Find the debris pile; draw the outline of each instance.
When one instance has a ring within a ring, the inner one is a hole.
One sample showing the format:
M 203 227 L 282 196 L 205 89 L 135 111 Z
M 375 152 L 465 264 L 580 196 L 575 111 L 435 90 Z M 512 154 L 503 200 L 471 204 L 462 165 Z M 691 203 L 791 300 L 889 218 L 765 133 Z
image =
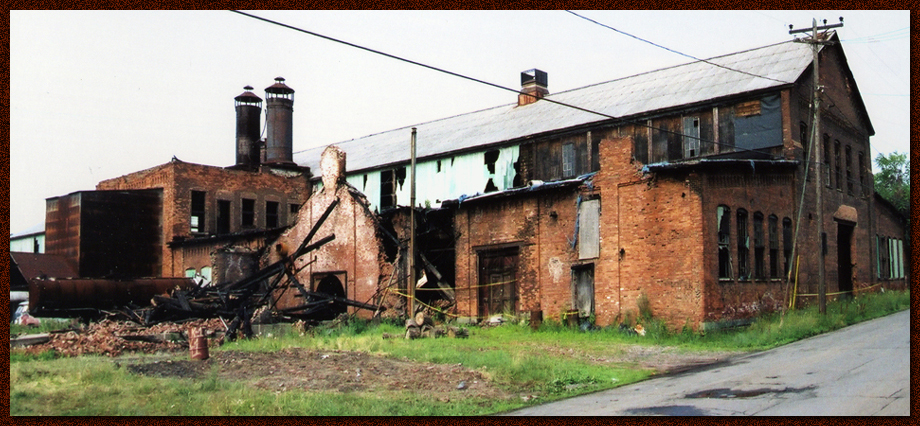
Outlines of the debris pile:
M 220 319 L 196 320 L 181 324 L 171 323 L 162 323 L 149 327 L 141 327 L 137 323 L 120 321 L 105 320 L 88 325 L 81 329 L 71 329 L 48 333 L 48 342 L 30 345 L 25 351 L 32 353 L 40 353 L 51 349 L 63 356 L 77 356 L 87 354 L 97 354 L 113 357 L 125 352 L 154 353 L 164 351 L 188 350 L 188 331 L 193 328 L 204 328 L 212 331 L 211 336 L 216 336 L 213 330 L 225 329 Z
M 295 288 L 303 299 L 304 304 L 278 311 L 281 315 L 291 317 L 306 317 L 316 312 L 343 305 L 380 312 L 384 307 L 319 292 L 309 291 L 296 277 L 295 261 L 335 239 L 334 233 L 311 243 L 314 236 L 339 202 L 337 198 L 328 207 L 296 250 L 284 258 L 255 272 L 250 276 L 237 281 L 210 287 L 199 287 L 189 290 L 175 290 L 169 295 L 153 296 L 151 308 L 126 313 L 146 326 L 165 321 L 183 321 L 191 319 L 218 318 L 230 319 L 226 334 L 227 340 L 234 340 L 239 331 L 246 337 L 252 337 L 253 317 L 263 317 L 265 312 L 273 310 L 275 301 L 271 295 L 280 288 Z
M 459 327 L 444 325 L 435 326 L 431 318 L 420 311 L 414 318 L 406 320 L 406 328 L 405 339 L 411 339 L 431 337 L 437 338 L 445 336 L 455 338 L 464 338 L 469 336 L 468 329 Z M 384 333 L 383 338 L 394 338 L 399 336 L 394 336 Z

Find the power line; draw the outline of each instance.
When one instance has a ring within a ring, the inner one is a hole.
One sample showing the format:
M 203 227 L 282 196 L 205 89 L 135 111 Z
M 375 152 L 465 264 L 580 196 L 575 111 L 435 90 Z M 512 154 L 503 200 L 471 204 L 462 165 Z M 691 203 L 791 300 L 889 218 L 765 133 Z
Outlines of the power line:
M 393 59 L 468 80 L 500 89 L 521 94 L 520 90 L 504 86 L 429 65 L 380 51 L 293 26 L 269 19 L 236 10 L 230 10 L 233 12 L 251 18 L 275 25 L 345 45 Z M 604 117 L 613 120 L 619 120 L 626 124 L 634 124 L 638 126 L 703 142 L 714 145 L 728 146 L 737 151 L 772 155 L 769 151 L 740 147 L 733 145 L 702 139 L 702 138 L 652 126 L 636 119 L 627 119 L 619 117 L 558 101 L 544 96 L 541 100 L 561 106 Z M 789 83 L 778 80 L 774 80 L 783 83 Z M 529 94 L 529 96 L 537 97 Z
M 653 42 L 625 32 L 574 12 L 570 10 L 566 10 L 566 12 L 583 19 L 608 29 L 635 39 L 652 45 L 676 54 L 683 56 L 717 67 L 755 77 L 774 81 L 786 84 L 791 84 L 794 82 L 785 81 L 763 76 L 740 70 L 714 63 L 710 61 L 698 58 L 694 56 L 680 52 Z

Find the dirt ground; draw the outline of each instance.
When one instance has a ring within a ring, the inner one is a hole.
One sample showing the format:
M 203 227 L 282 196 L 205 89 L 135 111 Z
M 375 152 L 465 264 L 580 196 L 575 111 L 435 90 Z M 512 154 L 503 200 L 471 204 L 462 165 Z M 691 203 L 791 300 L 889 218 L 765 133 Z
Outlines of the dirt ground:
M 213 351 L 208 360 L 166 360 L 149 363 L 127 365 L 129 371 L 147 376 L 198 379 L 206 378 L 213 374 L 222 380 L 247 382 L 259 388 L 280 392 L 292 390 L 349 392 L 409 390 L 444 401 L 468 397 L 503 398 L 511 397 L 493 385 L 479 373 L 458 364 L 450 365 L 421 363 L 387 358 L 359 352 L 310 350 L 306 349 L 286 349 L 270 353 L 231 351 Z
M 410 391 L 443 401 L 474 397 L 494 399 L 512 398 L 516 396 L 495 386 L 479 372 L 458 364 L 450 365 L 422 363 L 395 359 L 358 352 L 329 350 L 286 349 L 270 353 L 231 351 L 213 351 L 208 360 L 165 360 L 127 365 L 128 371 L 146 376 L 203 379 L 215 373 L 221 380 L 242 381 L 263 389 L 279 392 L 294 390 L 346 392 Z M 633 365 L 654 369 L 660 373 L 675 372 L 728 359 L 732 353 L 687 354 L 662 348 L 638 346 L 631 346 L 615 355 L 608 357 L 586 357 L 592 362 L 603 364 L 611 363 Z

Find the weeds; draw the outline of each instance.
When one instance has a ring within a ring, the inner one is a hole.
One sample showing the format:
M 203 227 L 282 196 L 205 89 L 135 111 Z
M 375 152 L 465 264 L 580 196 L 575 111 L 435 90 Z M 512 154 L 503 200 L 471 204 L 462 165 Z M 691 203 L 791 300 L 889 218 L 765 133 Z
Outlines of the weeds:
M 636 382 L 650 376 L 652 371 L 616 361 L 616 355 L 636 345 L 677 347 L 685 351 L 737 350 L 742 351 L 765 349 L 908 308 L 910 300 L 909 292 L 886 292 L 828 304 L 827 315 L 818 315 L 815 307 L 763 316 L 745 329 L 700 333 L 687 326 L 674 331 L 648 313 L 640 313 L 647 336 L 625 334 L 616 326 L 586 331 L 565 327 L 557 321 L 548 320 L 537 330 L 511 322 L 500 327 L 472 328 L 469 339 L 382 339 L 382 333 L 401 334 L 403 326 L 395 322 L 348 321 L 336 327 L 321 326 L 302 333 L 291 328 L 268 336 L 229 343 L 211 350 L 275 351 L 287 348 L 358 351 L 419 362 L 458 364 L 475 371 L 512 395 L 527 395 L 523 399 L 493 399 L 470 398 L 456 401 L 439 401 L 399 390 L 368 393 L 288 391 L 278 392 L 253 387 L 251 383 L 221 379 L 216 368 L 199 380 L 137 376 L 109 359 L 97 357 L 60 358 L 52 351 L 31 355 L 11 351 L 10 407 L 12 415 L 483 415 Z

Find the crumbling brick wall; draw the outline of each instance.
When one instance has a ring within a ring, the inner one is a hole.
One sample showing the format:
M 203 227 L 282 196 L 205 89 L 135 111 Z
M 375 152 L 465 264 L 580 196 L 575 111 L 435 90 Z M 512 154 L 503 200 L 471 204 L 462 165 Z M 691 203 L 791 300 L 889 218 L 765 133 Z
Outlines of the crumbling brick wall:
M 316 241 L 331 235 L 336 236 L 334 240 L 296 260 L 294 264 L 297 280 L 310 290 L 315 292 L 317 283 L 327 276 L 334 275 L 343 287 L 346 298 L 366 303 L 377 303 L 378 287 L 386 268 L 377 218 L 368 208 L 368 202 L 361 193 L 347 184 L 335 170 L 344 170 L 345 155 L 333 145 L 323 153 L 323 187 L 305 202 L 298 214 L 296 224 L 272 243 L 269 251 L 262 261 L 263 267 L 290 255 L 297 249 L 328 207 L 338 198 L 338 203 L 326 220 L 318 229 L 311 241 Z M 294 287 L 276 292 L 278 299 L 275 309 L 284 309 L 299 306 L 305 303 Z M 358 312 L 361 316 L 370 317 L 374 312 L 349 307 L 347 312 Z M 327 170 L 326 161 L 341 161 L 342 165 Z

